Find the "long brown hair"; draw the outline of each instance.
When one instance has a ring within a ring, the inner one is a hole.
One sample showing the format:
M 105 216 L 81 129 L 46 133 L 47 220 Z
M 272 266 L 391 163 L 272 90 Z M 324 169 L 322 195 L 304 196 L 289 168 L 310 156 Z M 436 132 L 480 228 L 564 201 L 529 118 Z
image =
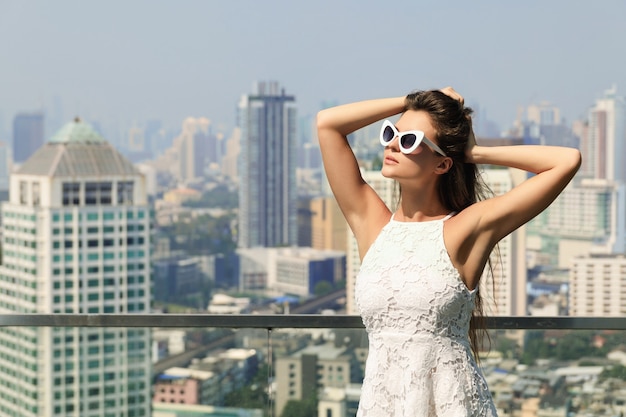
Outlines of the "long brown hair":
M 429 114 L 437 135 L 436 139 L 438 144 L 453 161 L 451 168 L 438 179 L 438 193 L 442 202 L 447 209 L 458 213 L 472 204 L 489 197 L 493 194 L 484 182 L 476 164 L 467 162 L 465 152 L 472 128 L 471 119 L 472 109 L 438 90 L 432 91 L 416 91 L 406 95 L 405 110 L 421 110 Z M 478 352 L 482 350 L 485 338 L 490 341 L 486 328 L 483 307 L 483 301 L 478 286 L 475 297 L 475 303 L 470 324 L 469 336 L 472 352 L 478 361 Z M 493 280 L 493 266 L 489 259 L 489 269 Z

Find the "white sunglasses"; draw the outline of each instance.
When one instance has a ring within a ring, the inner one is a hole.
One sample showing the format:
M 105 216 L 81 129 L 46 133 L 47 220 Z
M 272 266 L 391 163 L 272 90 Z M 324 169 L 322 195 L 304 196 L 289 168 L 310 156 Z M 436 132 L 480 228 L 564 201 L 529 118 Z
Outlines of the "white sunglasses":
M 415 151 L 419 145 L 423 142 L 437 153 L 443 156 L 447 156 L 443 150 L 426 137 L 423 131 L 414 130 L 403 132 L 399 132 L 394 125 L 389 120 L 385 120 L 381 128 L 380 135 L 380 143 L 385 147 L 389 145 L 397 135 L 398 138 L 400 151 L 405 154 L 409 154 Z

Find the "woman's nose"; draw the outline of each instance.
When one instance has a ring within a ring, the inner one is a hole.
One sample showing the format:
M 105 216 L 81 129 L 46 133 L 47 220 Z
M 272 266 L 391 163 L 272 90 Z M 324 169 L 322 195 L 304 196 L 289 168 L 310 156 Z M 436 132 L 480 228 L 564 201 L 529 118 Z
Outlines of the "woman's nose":
M 398 151 L 399 149 L 399 140 L 398 135 L 395 135 L 392 139 L 388 144 L 387 147 L 389 147 L 393 149 L 394 151 Z

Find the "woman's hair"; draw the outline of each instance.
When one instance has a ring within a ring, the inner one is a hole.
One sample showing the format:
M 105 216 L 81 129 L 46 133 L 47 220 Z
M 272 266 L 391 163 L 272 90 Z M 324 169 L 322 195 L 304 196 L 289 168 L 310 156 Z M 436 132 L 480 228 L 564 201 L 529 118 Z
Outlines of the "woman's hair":
M 451 168 L 438 179 L 438 192 L 440 199 L 446 208 L 457 213 L 478 201 L 486 198 L 492 194 L 489 189 L 483 181 L 476 164 L 467 162 L 465 152 L 472 127 L 471 119 L 472 109 L 464 106 L 461 102 L 448 96 L 440 91 L 418 91 L 407 94 L 405 102 L 405 110 L 418 110 L 428 112 L 436 132 L 436 141 L 439 146 L 453 162 Z M 482 298 L 477 288 L 469 335 L 474 356 L 478 359 L 478 353 L 482 348 L 485 335 L 489 338 L 485 325 Z M 489 260 L 489 270 L 493 272 L 491 262 Z

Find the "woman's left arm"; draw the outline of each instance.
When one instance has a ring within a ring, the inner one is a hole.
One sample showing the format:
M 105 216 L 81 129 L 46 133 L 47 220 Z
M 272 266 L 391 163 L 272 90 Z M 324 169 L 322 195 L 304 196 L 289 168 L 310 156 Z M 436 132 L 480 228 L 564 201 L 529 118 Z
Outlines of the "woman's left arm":
M 498 241 L 539 214 L 553 202 L 574 176 L 581 164 L 581 155 L 578 149 L 564 147 L 524 145 L 514 146 L 500 146 L 492 147 L 478 146 L 472 139 L 466 155 L 469 162 L 479 164 L 488 164 L 516 168 L 536 174 L 508 192 L 504 194 L 482 202 L 476 205 L 480 212 L 478 228 L 484 231 L 488 231 L 493 243 Z

